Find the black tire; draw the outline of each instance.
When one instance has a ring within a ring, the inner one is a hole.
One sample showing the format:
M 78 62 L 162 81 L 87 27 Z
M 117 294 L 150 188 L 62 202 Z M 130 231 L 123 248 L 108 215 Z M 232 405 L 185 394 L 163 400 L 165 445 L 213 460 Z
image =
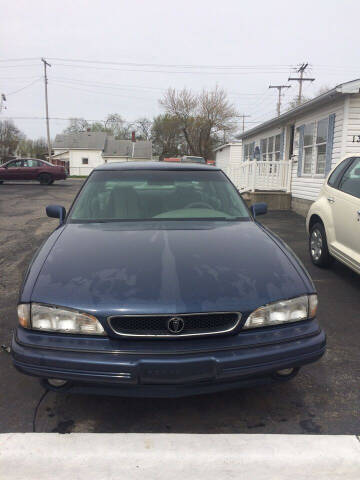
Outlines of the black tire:
M 329 254 L 326 233 L 323 224 L 318 222 L 311 226 L 310 230 L 309 241 L 309 251 L 311 259 L 313 264 L 320 267 L 327 267 L 333 262 L 333 257 Z
M 40 184 L 45 185 L 50 185 L 53 180 L 50 174 L 44 173 L 43 173 L 39 175 L 39 178 Z
M 3 180 L 0 180 L 0 184 L 3 184 Z
M 52 185 L 54 182 L 53 178 L 49 183 L 49 185 Z

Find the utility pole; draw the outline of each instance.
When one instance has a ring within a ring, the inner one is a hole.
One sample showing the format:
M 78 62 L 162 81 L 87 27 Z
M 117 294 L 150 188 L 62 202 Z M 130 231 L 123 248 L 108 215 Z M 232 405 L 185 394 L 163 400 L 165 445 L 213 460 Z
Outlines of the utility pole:
M 44 76 L 45 96 L 45 101 L 46 115 L 47 133 L 48 153 L 49 158 L 48 159 L 50 163 L 51 161 L 51 152 L 50 131 L 49 123 L 48 102 L 48 95 L 47 86 L 48 82 L 47 75 L 47 66 L 51 67 L 51 66 L 44 58 L 40 58 L 43 63 L 44 69 Z
M 6 98 L 5 94 L 2 93 L 0 96 L 0 112 L 1 114 L 2 109 L 6 109 L 5 103 L 3 102 L 6 102 Z
M 277 89 L 278 91 L 278 95 L 277 112 L 277 116 L 280 116 L 281 108 L 281 95 L 282 89 L 287 88 L 291 88 L 291 86 L 289 85 L 273 85 L 275 86 L 269 85 L 269 89 Z
M 299 83 L 298 103 L 298 105 L 300 105 L 302 101 L 302 86 L 303 82 L 308 81 L 312 82 L 316 79 L 314 78 L 304 78 L 303 76 L 305 71 L 308 66 L 308 63 L 304 63 L 298 68 L 297 72 L 301 75 L 298 77 L 290 77 L 289 76 L 288 81 L 298 81 Z
M 239 118 L 242 118 L 242 132 L 246 131 L 245 130 L 245 118 L 249 117 L 252 115 L 247 115 L 243 114 L 239 116 L 241 117 Z

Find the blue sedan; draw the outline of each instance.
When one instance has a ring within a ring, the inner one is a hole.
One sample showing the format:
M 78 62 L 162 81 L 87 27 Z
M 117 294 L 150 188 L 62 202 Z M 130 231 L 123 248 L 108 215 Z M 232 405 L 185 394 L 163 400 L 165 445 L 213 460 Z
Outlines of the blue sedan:
M 325 335 L 316 318 L 317 294 L 308 273 L 290 249 L 277 237 L 256 221 L 256 216 L 266 212 L 266 204 L 255 204 L 249 210 L 234 186 L 222 171 L 216 167 L 193 164 L 135 163 L 107 164 L 97 168 L 91 173 L 67 214 L 63 206 L 47 206 L 47 216 L 59 218 L 59 225 L 37 252 L 28 270 L 20 292 L 18 311 L 19 324 L 13 337 L 12 348 L 14 364 L 21 372 L 41 378 L 45 387 L 59 391 L 161 397 L 192 395 L 290 379 L 295 376 L 301 366 L 318 360 L 325 351 Z

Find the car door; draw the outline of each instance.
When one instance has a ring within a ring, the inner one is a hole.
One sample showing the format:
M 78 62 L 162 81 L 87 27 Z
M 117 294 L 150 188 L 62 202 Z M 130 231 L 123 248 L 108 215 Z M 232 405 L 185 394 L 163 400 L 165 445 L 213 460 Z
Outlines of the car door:
M 4 180 L 22 180 L 24 176 L 23 160 L 19 159 L 20 160 L 14 160 L 6 164 L 6 170 L 3 175 Z
M 40 165 L 41 166 L 39 161 L 35 159 L 24 159 L 23 163 L 24 171 L 24 175 L 26 180 L 36 180 L 38 177 L 40 169 Z
M 336 189 L 331 189 L 331 196 L 327 199 L 330 202 L 333 215 L 335 240 L 332 246 L 335 250 L 335 254 L 351 266 L 360 269 L 360 157 L 355 157 L 342 176 Z

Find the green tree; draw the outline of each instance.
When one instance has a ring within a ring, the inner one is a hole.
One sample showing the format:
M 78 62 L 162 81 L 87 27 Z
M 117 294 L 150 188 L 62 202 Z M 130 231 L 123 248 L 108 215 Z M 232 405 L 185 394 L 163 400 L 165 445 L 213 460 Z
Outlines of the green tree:
M 16 127 L 12 121 L 5 120 L 0 122 L 0 158 L 2 163 L 10 157 L 14 156 L 18 145 L 20 141 L 24 138 L 24 134 Z
M 165 157 L 171 157 L 180 155 L 187 152 L 184 151 L 184 147 L 186 148 L 181 127 L 181 123 L 178 118 L 175 117 L 168 114 L 165 114 L 155 117 L 152 123 L 151 136 L 153 144 L 153 150 L 155 155 L 158 155 L 161 160 Z
M 35 140 L 24 138 L 22 138 L 19 142 L 16 149 L 16 155 L 23 157 L 28 156 L 26 157 L 45 159 L 48 154 L 47 144 L 44 138 L 35 139 Z

